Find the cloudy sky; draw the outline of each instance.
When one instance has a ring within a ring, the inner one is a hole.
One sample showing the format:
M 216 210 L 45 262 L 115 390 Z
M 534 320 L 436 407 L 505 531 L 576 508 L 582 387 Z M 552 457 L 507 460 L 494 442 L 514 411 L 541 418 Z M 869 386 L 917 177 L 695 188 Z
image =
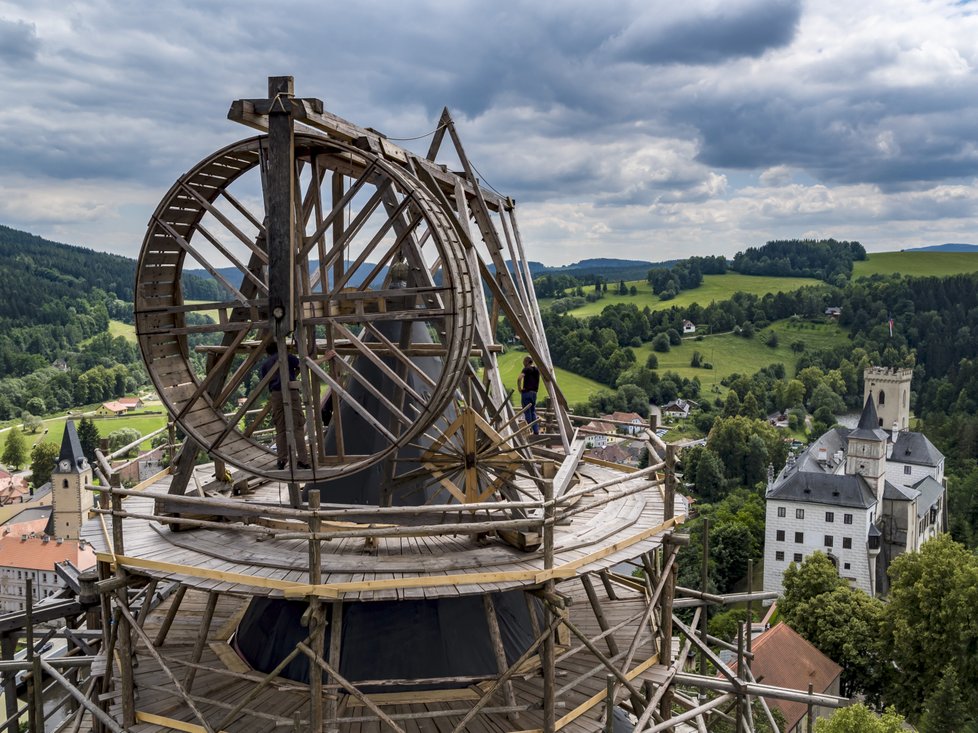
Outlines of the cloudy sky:
M 0 0 L 0 222 L 57 240 L 135 256 L 154 206 L 177 177 L 211 151 L 251 132 L 224 117 L 232 99 L 265 96 L 266 76 L 292 74 L 299 96 L 320 97 L 333 113 L 400 139 L 432 131 L 443 106 L 450 108 L 470 156 L 487 183 L 518 200 L 521 230 L 531 258 L 556 265 L 596 256 L 658 260 L 695 254 L 732 253 L 774 238 L 827 237 L 861 240 L 871 252 L 948 242 L 975 242 L 978 207 L 978 12 L 970 2 L 907 0 L 643 0 L 482 1 L 468 0 L 265 2 L 243 0 L 132 2 L 101 0 Z

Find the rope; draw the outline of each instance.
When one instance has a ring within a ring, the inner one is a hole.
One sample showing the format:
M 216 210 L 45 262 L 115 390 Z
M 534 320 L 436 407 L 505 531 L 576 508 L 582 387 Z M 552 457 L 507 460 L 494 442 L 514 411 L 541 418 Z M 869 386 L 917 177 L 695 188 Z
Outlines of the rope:
M 400 138 L 394 137 L 386 137 L 385 139 L 392 141 L 414 141 L 429 137 L 447 127 L 447 124 L 443 124 L 429 132 L 413 137 L 404 137 Z

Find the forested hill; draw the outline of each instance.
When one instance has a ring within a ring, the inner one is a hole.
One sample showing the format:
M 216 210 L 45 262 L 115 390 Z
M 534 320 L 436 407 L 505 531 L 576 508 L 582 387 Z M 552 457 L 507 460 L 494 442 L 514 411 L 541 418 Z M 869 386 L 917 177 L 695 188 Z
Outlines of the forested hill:
M 0 317 L 28 316 L 48 299 L 87 296 L 93 288 L 97 287 L 123 301 L 132 301 L 135 261 L 124 257 L 51 241 L 0 224 Z

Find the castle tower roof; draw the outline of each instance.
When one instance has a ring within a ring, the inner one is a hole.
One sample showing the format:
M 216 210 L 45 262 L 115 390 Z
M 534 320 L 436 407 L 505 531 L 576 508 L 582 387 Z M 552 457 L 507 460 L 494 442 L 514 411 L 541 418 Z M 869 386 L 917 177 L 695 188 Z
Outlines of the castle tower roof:
M 885 442 L 887 439 L 887 434 L 879 426 L 879 420 L 873 396 L 868 395 L 863 411 L 856 429 L 851 432 L 848 437 L 850 440 L 857 439 Z

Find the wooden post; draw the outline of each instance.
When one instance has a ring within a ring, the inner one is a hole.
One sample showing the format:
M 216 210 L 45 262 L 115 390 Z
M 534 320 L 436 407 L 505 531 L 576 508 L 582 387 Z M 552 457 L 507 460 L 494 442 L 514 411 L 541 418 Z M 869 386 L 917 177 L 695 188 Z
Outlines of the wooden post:
M 11 670 L 3 672 L 3 686 L 5 706 L 5 718 L 9 720 L 4 733 L 18 733 L 19 726 L 15 717 L 18 706 L 16 690 L 16 672 Z M 0 639 L 0 656 L 5 660 L 13 660 L 16 648 L 16 640 L 11 634 L 4 634 Z
M 208 594 L 207 602 L 191 658 L 191 662 L 195 665 L 199 663 L 202 656 L 218 599 L 219 599 L 219 593 L 213 591 Z M 189 666 L 184 681 L 184 687 L 188 693 L 191 691 L 197 670 L 196 666 Z
M 320 540 L 315 538 L 322 525 L 318 513 L 320 505 L 320 491 L 317 489 L 309 491 L 308 504 L 313 513 L 307 521 L 311 535 L 309 542 L 309 581 L 311 585 L 318 585 L 322 582 L 321 549 Z M 323 699 L 322 681 L 323 671 L 319 669 L 310 660 L 309 665 L 310 697 L 310 730 L 321 731 L 323 726 Z M 321 600 L 313 594 L 309 599 L 309 611 L 310 643 L 318 655 L 324 652 L 324 627 Z
M 606 717 L 604 729 L 605 733 L 613 733 L 614 729 L 614 714 L 615 700 L 614 696 L 615 688 L 615 676 L 609 673 L 606 677 L 606 687 L 607 691 L 606 704 Z
M 129 729 L 135 725 L 135 691 L 132 662 L 132 643 L 131 630 L 126 618 L 120 620 L 116 633 L 116 643 L 119 653 L 121 693 L 122 693 L 123 727 Z M 110 499 L 112 510 L 112 525 L 113 555 L 120 556 L 125 554 L 122 510 L 122 496 L 113 492 Z M 124 585 L 116 591 L 118 603 L 128 611 L 128 587 Z M 116 577 L 125 578 L 125 571 L 117 562 L 116 567 Z M 114 474 L 109 478 L 113 484 L 117 481 L 118 476 Z M 111 658 L 108 661 L 111 668 Z
M 340 669 L 341 655 L 343 602 L 339 600 L 332 602 L 330 617 L 330 643 L 328 660 L 334 669 Z M 338 713 L 338 691 L 331 687 L 327 695 L 327 723 L 330 731 L 339 731 L 339 726 L 337 721 Z M 328 684 L 332 685 L 336 683 L 335 678 L 330 674 L 327 679 Z
M 34 646 L 35 642 L 34 633 L 33 610 L 33 579 L 29 577 L 26 580 L 26 660 L 31 666 L 28 688 L 27 700 L 28 706 L 28 725 L 31 733 L 41 733 L 45 730 L 44 721 L 42 692 L 43 686 L 39 655 L 35 654 Z
M 662 612 L 660 659 L 660 664 L 669 666 L 672 662 L 673 608 L 678 564 L 674 561 L 669 569 L 670 577 L 663 586 L 661 613 Z M 673 699 L 672 686 L 670 682 L 662 696 L 660 703 L 660 716 L 665 720 L 671 719 Z M 669 534 L 666 538 L 668 550 L 672 554 L 678 552 L 679 546 L 667 541 L 673 537 Z
M 599 600 L 595 591 L 589 575 L 586 574 L 581 576 L 581 581 L 599 626 L 602 632 L 607 632 L 610 627 L 605 617 Z M 612 656 L 617 656 L 619 653 L 619 648 L 613 634 L 609 634 L 604 638 L 609 651 Z
M 744 657 L 744 626 L 742 622 L 738 627 L 737 652 L 737 677 L 742 680 L 746 678 L 744 666 L 745 662 Z M 746 696 L 742 693 L 738 694 L 735 709 L 736 733 L 744 733 L 744 707 Z
M 746 662 L 748 669 L 750 669 L 752 648 L 753 613 L 752 606 L 753 578 L 753 559 L 748 559 L 748 567 L 747 586 L 748 598 L 746 607 L 747 611 L 747 618 L 746 651 L 747 653 Z
M 188 587 L 182 584 L 178 586 L 163 622 L 154 641 L 154 646 L 159 647 L 163 645 L 170 628 L 178 612 Z
M 294 82 L 291 76 L 268 78 L 268 95 L 270 102 L 268 113 L 268 138 L 269 150 L 266 198 L 268 217 L 266 226 L 268 253 L 269 313 L 275 338 L 281 342 L 294 328 L 294 283 L 295 273 L 294 220 L 294 143 L 292 109 Z M 288 375 L 281 375 L 283 398 L 287 389 Z
M 541 661 L 543 668 L 544 687 L 543 714 L 543 733 L 554 733 L 556 720 L 555 714 L 556 704 L 556 681 L 554 636 L 552 632 L 547 634 L 542 647 Z M 552 570 L 554 563 L 554 517 L 555 513 L 554 494 L 554 481 L 548 480 L 543 483 L 544 513 L 543 539 L 544 553 L 544 570 Z M 552 596 L 555 590 L 555 581 L 551 579 L 544 583 L 544 591 Z M 546 605 L 548 620 L 554 612 Z
M 489 633 L 497 663 L 497 668 L 500 675 L 504 675 L 508 668 L 506 656 L 492 594 L 484 594 L 483 599 Z M 515 707 L 517 703 L 513 686 L 511 681 L 507 681 L 502 685 L 507 707 Z M 509 716 L 515 723 L 518 718 L 518 714 L 514 713 Z
M 664 497 L 664 508 L 663 521 L 667 521 L 675 516 L 675 495 L 677 483 L 676 475 L 677 453 L 677 447 L 673 444 L 668 444 L 666 448 L 666 459 Z
M 710 521 L 708 517 L 703 519 L 703 533 L 701 567 L 701 592 L 705 594 L 708 590 L 708 581 L 709 537 Z M 705 676 L 707 672 L 707 660 L 705 649 L 707 643 L 709 608 L 709 604 L 704 604 L 701 617 L 700 636 L 702 644 L 700 655 L 700 675 Z M 699 693 L 700 703 L 705 702 L 705 690 L 701 689 Z

